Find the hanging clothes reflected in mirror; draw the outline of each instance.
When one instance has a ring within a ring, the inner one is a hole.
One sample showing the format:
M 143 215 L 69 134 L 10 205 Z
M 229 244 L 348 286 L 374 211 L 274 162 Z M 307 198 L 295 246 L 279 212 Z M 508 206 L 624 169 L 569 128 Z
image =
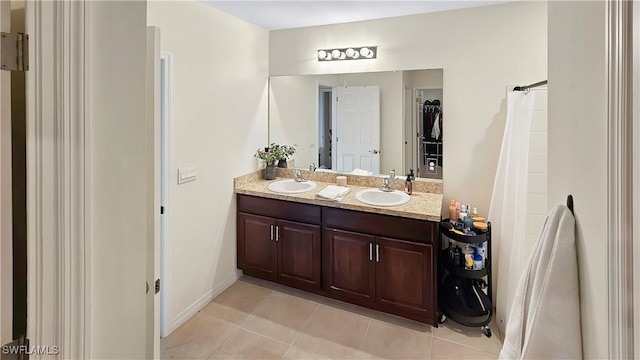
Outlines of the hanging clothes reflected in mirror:
M 418 139 L 417 144 L 418 176 L 427 178 L 442 179 L 443 155 L 442 147 L 443 125 L 442 98 L 442 89 L 416 89 L 417 112 L 417 122 L 419 130 L 417 135 Z

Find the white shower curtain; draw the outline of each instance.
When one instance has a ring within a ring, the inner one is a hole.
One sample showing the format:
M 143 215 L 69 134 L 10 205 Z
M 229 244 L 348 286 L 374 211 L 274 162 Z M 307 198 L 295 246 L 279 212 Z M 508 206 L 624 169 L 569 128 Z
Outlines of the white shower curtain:
M 503 336 L 511 306 L 518 282 L 526 266 L 529 256 L 523 249 L 526 239 L 528 180 L 530 130 L 535 96 L 534 92 L 515 91 L 507 93 L 507 117 L 488 218 L 492 226 L 492 246 L 494 297 L 493 297 L 496 308 L 496 322 L 501 335 Z

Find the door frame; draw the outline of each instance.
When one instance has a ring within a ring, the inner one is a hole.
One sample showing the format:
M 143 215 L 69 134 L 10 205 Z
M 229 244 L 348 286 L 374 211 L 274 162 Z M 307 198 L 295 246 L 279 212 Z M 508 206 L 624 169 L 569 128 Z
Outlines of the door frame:
M 33 345 L 58 346 L 60 358 L 88 358 L 90 353 L 90 277 L 91 267 L 89 175 L 90 166 L 89 77 L 89 19 L 90 2 L 30 2 L 26 2 L 26 29 L 30 36 L 29 51 L 31 55 L 30 68 L 26 75 L 27 89 L 27 175 L 28 316 L 27 335 Z
M 11 103 L 9 99 L 8 104 L 1 104 L 0 109 L 2 122 L 0 124 L 0 245 L 0 293 L 4 295 L 0 298 L 0 347 L 13 339 L 13 230 L 12 175 L 12 166 Z M 10 32 L 11 6 L 10 1 L 0 1 L 1 12 L 0 27 L 1 32 Z M 2 71 L 0 75 L 0 95 L 11 96 L 11 73 Z
M 175 328 L 171 315 L 171 295 L 169 290 L 171 287 L 171 245 L 169 228 L 170 204 L 170 172 L 171 161 L 170 157 L 171 151 L 171 91 L 172 53 L 161 51 L 160 60 L 161 84 L 160 95 L 161 117 L 160 115 L 161 139 L 160 152 L 161 172 L 160 189 L 161 197 L 160 201 L 161 205 L 164 209 L 164 214 L 161 215 L 160 226 L 161 260 L 161 278 L 162 284 L 160 294 L 160 307 L 161 311 L 160 330 L 160 337 L 164 337 L 170 334 Z

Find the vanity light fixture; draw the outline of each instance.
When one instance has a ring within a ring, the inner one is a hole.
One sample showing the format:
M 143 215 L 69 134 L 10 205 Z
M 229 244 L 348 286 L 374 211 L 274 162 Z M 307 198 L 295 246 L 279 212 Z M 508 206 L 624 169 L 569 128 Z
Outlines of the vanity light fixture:
M 367 46 L 365 47 L 335 48 L 333 49 L 321 49 L 317 51 L 318 61 L 352 60 L 363 59 L 375 59 L 377 56 L 377 46 Z

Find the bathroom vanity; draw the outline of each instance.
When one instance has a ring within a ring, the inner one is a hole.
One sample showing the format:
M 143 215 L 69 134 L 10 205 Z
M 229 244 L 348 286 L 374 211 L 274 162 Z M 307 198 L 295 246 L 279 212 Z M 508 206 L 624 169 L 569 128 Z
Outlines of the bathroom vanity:
M 314 199 L 314 193 L 329 183 L 319 183 L 316 190 L 301 194 L 277 194 L 265 189 L 269 181 L 257 180 L 237 187 L 237 266 L 244 274 L 272 281 L 340 300 L 431 324 L 437 327 L 437 238 L 443 194 L 414 193 L 411 202 L 402 206 L 385 208 L 364 205 L 355 200 L 354 193 L 363 187 L 349 185 L 353 189 L 342 202 L 325 202 Z

